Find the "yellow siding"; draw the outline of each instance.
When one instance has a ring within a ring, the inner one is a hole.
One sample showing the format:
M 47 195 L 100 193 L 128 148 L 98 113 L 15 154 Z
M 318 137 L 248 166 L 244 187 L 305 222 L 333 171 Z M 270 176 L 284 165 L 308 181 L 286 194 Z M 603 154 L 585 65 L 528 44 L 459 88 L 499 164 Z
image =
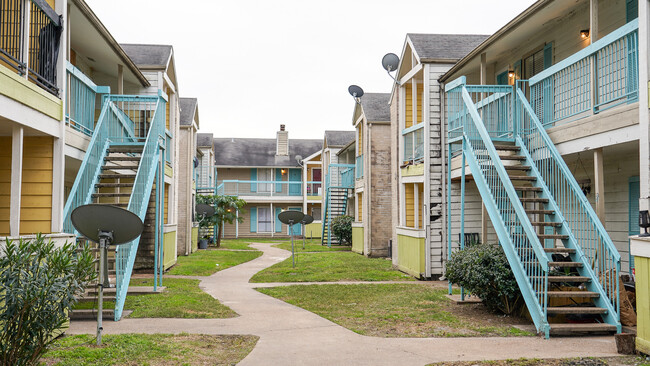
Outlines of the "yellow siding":
M 351 250 L 359 254 L 363 254 L 364 244 L 364 228 L 362 227 L 352 227 L 352 246 Z
M 52 172 L 53 152 L 53 137 L 38 137 L 28 136 L 24 138 L 23 149 L 23 177 L 21 189 L 21 211 L 20 234 L 51 233 L 52 188 L 53 170 Z
M 357 128 L 358 134 L 357 152 L 357 156 L 359 156 L 363 154 L 363 124 L 361 123 L 359 123 Z
M 402 271 L 418 278 L 425 273 L 425 249 L 424 238 L 418 238 L 405 235 L 398 235 L 398 269 Z
M 318 222 L 320 223 L 312 223 L 305 226 L 305 234 L 307 238 L 319 238 L 321 237 L 322 229 L 322 223 Z
M 635 268 L 637 281 L 636 286 L 636 291 L 637 301 L 636 299 L 638 319 L 636 345 L 637 350 L 650 355 L 650 258 L 635 256 Z
M 176 231 L 164 233 L 163 238 L 163 266 L 165 270 L 169 268 L 176 263 Z
M 421 203 L 417 206 L 419 207 L 414 207 L 415 210 L 418 210 L 419 216 L 419 228 L 424 228 L 424 217 L 422 214 L 422 209 L 421 211 L 422 204 L 424 201 L 424 187 L 423 183 L 419 183 L 417 184 L 416 184 L 418 188 L 418 202 Z
M 405 184 L 405 225 L 407 227 L 415 228 L 414 204 L 415 206 L 414 189 L 414 184 Z
M 358 216 L 357 222 L 362 222 L 363 220 L 363 215 L 362 217 L 363 211 L 362 209 L 363 205 L 363 194 L 362 192 L 358 194 L 357 204 Z
M 192 250 L 190 251 L 194 252 L 198 250 L 198 242 L 199 228 L 197 227 L 192 227 L 191 232 L 191 246 Z
M 166 126 L 167 130 L 170 130 L 170 113 L 171 95 L 169 90 L 166 86 L 165 88 L 165 92 L 168 96 L 168 100 L 166 104 Z
M 412 86 L 410 82 L 405 83 L 405 128 L 409 128 L 409 127 L 413 126 L 413 117 L 412 90 Z
M 10 195 L 11 189 L 10 185 L 11 179 L 11 151 L 12 137 L 0 137 L 0 235 L 6 236 L 10 234 Z
M 423 122 L 423 107 L 422 109 L 423 103 L 423 93 L 424 93 L 423 89 L 423 85 L 424 84 L 421 83 L 417 84 L 417 97 L 416 101 L 417 115 L 417 123 L 419 123 Z

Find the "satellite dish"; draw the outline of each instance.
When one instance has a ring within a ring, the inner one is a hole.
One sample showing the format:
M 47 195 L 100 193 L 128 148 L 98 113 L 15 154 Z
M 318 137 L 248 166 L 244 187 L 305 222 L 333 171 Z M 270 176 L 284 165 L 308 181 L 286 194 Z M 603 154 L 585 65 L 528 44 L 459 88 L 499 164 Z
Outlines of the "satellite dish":
M 198 167 L 200 163 L 199 159 L 196 157 L 194 157 L 193 162 L 193 164 L 194 168 Z
M 71 220 L 73 225 L 77 231 L 89 239 L 95 242 L 100 242 L 100 233 L 112 233 L 112 237 L 107 244 L 117 245 L 127 243 L 135 239 L 141 235 L 144 226 L 142 220 L 132 212 L 122 208 L 110 205 L 94 204 L 88 204 L 76 208 L 71 214 Z
M 299 211 L 287 210 L 278 214 L 278 219 L 283 223 L 289 225 L 297 224 L 301 222 L 305 215 L 301 212 Z
M 313 217 L 310 215 L 304 215 L 303 219 L 301 220 L 301 224 L 306 225 L 310 224 L 311 223 L 314 221 Z
M 195 210 L 196 214 L 204 217 L 210 217 L 214 215 L 215 211 L 215 210 L 212 206 L 205 204 L 197 204 Z
M 384 69 L 390 73 L 391 72 L 396 70 L 399 64 L 399 58 L 396 54 L 392 53 L 387 53 L 382 59 L 382 65 Z
M 350 85 L 348 89 L 349 93 L 355 98 L 361 98 L 364 94 L 364 92 L 362 88 L 356 85 Z

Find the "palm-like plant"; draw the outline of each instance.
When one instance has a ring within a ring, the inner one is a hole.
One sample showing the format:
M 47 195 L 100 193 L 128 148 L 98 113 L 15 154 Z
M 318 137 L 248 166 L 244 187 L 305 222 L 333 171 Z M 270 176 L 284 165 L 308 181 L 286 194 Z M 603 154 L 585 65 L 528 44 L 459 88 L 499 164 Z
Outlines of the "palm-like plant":
M 247 203 L 243 199 L 239 199 L 237 196 L 223 195 L 199 195 L 196 202 L 210 205 L 216 210 L 213 216 L 204 218 L 199 221 L 200 226 L 205 227 L 218 226 L 217 236 L 215 240 L 217 247 L 220 247 L 221 238 L 223 231 L 223 223 L 233 224 L 236 219 L 239 223 L 243 223 L 243 216 L 237 214 L 238 210 L 240 214 L 244 214 L 246 212 L 242 209 Z

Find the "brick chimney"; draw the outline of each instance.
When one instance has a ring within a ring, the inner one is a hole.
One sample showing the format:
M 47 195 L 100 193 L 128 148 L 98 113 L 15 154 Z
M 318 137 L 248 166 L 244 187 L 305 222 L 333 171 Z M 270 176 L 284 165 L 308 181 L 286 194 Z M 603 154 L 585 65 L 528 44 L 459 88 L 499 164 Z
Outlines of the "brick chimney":
M 285 125 L 281 123 L 280 129 L 277 133 L 276 140 L 276 155 L 281 156 L 289 156 L 288 135 L 288 131 L 285 131 Z

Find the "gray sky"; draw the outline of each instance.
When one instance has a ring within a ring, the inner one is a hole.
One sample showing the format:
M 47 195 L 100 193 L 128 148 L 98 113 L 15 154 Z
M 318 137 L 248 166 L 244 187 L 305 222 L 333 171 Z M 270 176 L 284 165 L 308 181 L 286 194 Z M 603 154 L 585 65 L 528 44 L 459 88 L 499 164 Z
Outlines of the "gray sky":
M 86 0 L 119 43 L 171 44 L 174 48 L 180 95 L 184 97 L 199 97 L 201 132 L 212 132 L 217 137 L 260 137 L 273 138 L 281 123 L 286 124 L 291 138 L 322 138 L 324 130 L 350 130 L 354 103 L 346 88 L 351 84 L 357 84 L 367 92 L 390 92 L 392 81 L 381 67 L 381 58 L 386 52 L 401 53 L 406 33 L 439 33 L 492 34 L 535 1 L 531 0 L 330 0 L 324 1 L 296 0 L 252 1 L 146 0 Z

